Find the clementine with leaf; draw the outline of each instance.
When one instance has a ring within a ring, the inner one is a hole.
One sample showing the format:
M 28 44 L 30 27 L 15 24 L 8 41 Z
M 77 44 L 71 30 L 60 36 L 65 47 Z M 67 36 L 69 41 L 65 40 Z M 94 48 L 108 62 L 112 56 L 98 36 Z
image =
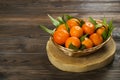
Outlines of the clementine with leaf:
M 105 27 L 101 27 L 97 29 L 96 33 L 100 35 L 102 35 L 105 30 Z
M 70 44 L 71 44 L 77 48 L 79 48 L 81 44 L 80 40 L 78 39 L 80 38 L 74 37 L 70 37 L 66 40 L 65 45 L 66 46 L 64 47 L 69 48 Z
M 93 43 L 90 39 L 86 37 L 84 40 L 83 42 L 82 40 L 82 45 L 83 45 L 87 48 L 92 48 L 93 47 Z

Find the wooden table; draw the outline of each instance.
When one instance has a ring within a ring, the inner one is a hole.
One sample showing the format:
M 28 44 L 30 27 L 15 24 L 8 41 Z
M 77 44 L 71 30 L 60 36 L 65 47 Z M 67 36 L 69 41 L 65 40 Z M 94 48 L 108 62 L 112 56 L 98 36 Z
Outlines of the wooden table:
M 120 80 L 120 0 L 68 0 L 0 0 L 0 80 L 54 80 L 58 79 L 63 80 Z M 53 17 L 62 16 L 62 14 L 69 14 L 73 16 L 82 18 L 83 17 L 87 17 L 92 16 L 90 17 L 102 19 L 104 16 L 109 20 L 113 19 L 113 21 L 115 28 L 113 33 L 113 37 L 116 43 L 117 48 L 115 53 L 115 57 L 113 62 L 107 66 L 103 68 L 96 70 L 84 73 L 74 73 L 64 72 L 57 69 L 49 62 L 46 52 L 46 44 L 49 38 L 49 35 L 43 31 L 38 27 L 40 23 L 41 24 L 42 24 L 49 27 L 47 28 L 53 29 L 54 27 L 51 23 L 47 15 L 48 14 L 49 14 L 53 16 Z

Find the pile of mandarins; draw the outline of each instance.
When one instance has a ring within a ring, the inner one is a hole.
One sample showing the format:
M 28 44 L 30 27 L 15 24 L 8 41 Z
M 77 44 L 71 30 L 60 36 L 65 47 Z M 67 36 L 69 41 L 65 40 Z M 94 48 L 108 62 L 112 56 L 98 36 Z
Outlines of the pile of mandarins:
M 52 34 L 53 38 L 53 41 L 59 45 L 63 46 L 67 48 L 69 48 L 73 49 L 71 48 L 82 49 L 80 48 L 84 46 L 84 50 L 85 49 L 91 48 L 100 44 L 104 42 L 104 38 L 103 33 L 108 31 L 110 29 L 106 26 L 109 24 L 106 24 L 105 20 L 103 20 L 105 24 L 106 25 L 102 25 L 96 28 L 96 25 L 94 24 L 97 24 L 95 20 L 93 18 L 92 21 L 94 22 L 92 22 L 88 20 L 78 19 L 73 17 L 56 26 L 56 28 Z M 49 30 L 45 28 L 47 27 L 41 26 L 43 30 L 44 29 L 46 32 L 50 33 L 50 30 L 48 31 Z M 59 22 L 57 22 L 50 16 L 50 17 L 53 22 L 53 25 L 55 21 L 55 24 Z M 110 28 L 111 33 L 113 28 L 112 23 L 111 21 Z M 62 19 L 63 18 L 59 19 L 62 20 Z M 108 33 L 110 33 L 109 31 Z
M 83 45 L 87 48 L 93 48 L 91 47 L 96 46 L 102 43 L 103 42 L 102 33 L 104 32 L 105 28 L 106 27 L 101 27 L 96 30 L 95 31 L 95 27 L 91 22 L 87 21 L 81 26 L 79 25 L 80 21 L 78 19 L 74 18 L 71 19 L 66 22 L 70 30 L 69 29 L 69 33 L 66 29 L 66 25 L 64 24 L 59 25 L 55 31 L 53 35 L 53 39 L 57 44 L 61 45 L 65 45 L 66 48 L 69 48 L 70 43 L 71 44 L 77 48 L 78 48 L 82 47 L 80 46 Z M 81 37 L 85 35 L 87 34 L 89 35 L 85 37 L 83 41 L 80 40 Z

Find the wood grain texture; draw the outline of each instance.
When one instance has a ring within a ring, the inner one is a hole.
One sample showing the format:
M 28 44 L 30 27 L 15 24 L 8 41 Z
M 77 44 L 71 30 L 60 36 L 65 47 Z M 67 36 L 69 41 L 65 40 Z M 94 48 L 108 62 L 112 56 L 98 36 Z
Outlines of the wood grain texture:
M 120 0 L 0 0 L 0 80 L 57 80 L 55 79 L 64 80 L 74 80 L 72 79 L 79 80 L 119 80 L 120 78 L 120 26 Z M 59 16 L 66 13 L 67 13 L 76 17 L 87 17 L 91 16 L 92 17 L 101 19 L 105 16 L 109 20 L 113 18 L 113 20 L 115 27 L 113 34 L 113 37 L 116 43 L 116 45 L 117 49 L 116 49 L 114 61 L 112 63 L 105 67 L 97 70 L 85 73 L 73 73 L 63 72 L 59 70 L 52 66 L 49 61 L 46 54 L 46 44 L 49 38 L 49 35 L 43 31 L 38 28 L 39 24 L 43 24 L 44 25 L 49 27 L 47 28 L 53 29 L 54 27 L 47 16 L 48 13 L 54 17 Z
M 86 56 L 80 56 L 79 58 L 71 57 L 65 54 L 64 51 L 59 50 L 52 41 L 50 38 L 49 41 L 48 40 L 46 48 L 48 57 L 51 63 L 57 68 L 63 71 L 74 72 L 86 72 L 101 68 L 102 67 L 104 67 L 110 63 L 111 63 L 112 59 L 113 60 L 116 48 L 116 46 L 114 40 L 111 38 L 107 43 L 107 44 L 102 47 L 102 48 L 95 52 Z

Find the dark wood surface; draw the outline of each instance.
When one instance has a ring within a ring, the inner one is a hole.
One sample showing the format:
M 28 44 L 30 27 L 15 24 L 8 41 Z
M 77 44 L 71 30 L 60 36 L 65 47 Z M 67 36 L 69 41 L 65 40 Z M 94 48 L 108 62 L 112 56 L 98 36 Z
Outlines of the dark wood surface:
M 0 80 L 55 80 L 57 79 L 62 80 L 120 80 L 120 0 L 0 0 Z M 82 18 L 83 17 L 88 17 L 90 16 L 94 18 L 98 18 L 100 19 L 104 17 L 105 16 L 108 20 L 113 19 L 113 20 L 115 27 L 113 34 L 113 39 L 115 40 L 117 49 L 116 49 L 114 61 L 107 66 L 100 69 L 88 72 L 82 73 L 74 73 L 64 72 L 57 69 L 49 62 L 46 52 L 46 44 L 49 37 L 49 35 L 43 31 L 38 28 L 39 24 L 42 24 L 47 26 L 52 29 L 54 28 L 46 14 L 49 14 L 53 16 L 53 17 L 62 16 L 62 14 L 68 14 L 73 15 L 73 16 Z

